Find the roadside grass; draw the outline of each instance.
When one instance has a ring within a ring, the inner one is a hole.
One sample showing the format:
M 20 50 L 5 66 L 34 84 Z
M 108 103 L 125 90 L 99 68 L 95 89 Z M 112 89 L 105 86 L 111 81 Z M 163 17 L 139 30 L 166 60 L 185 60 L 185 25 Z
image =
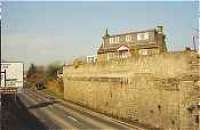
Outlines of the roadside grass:
M 52 96 L 56 97 L 60 99 L 64 99 L 64 94 L 60 92 L 57 92 L 53 89 L 45 88 L 47 89 L 40 90 L 43 92 L 51 96 Z
M 64 99 L 64 94 L 60 92 L 60 93 L 54 91 L 54 90 L 47 88 L 42 90 L 41 91 L 51 96 L 58 97 L 56 98 Z
M 41 91 L 51 96 L 52 96 L 56 97 L 60 99 L 64 99 L 63 84 L 60 84 L 62 83 L 55 80 L 51 81 L 48 81 L 47 86 L 47 88 L 42 90 Z

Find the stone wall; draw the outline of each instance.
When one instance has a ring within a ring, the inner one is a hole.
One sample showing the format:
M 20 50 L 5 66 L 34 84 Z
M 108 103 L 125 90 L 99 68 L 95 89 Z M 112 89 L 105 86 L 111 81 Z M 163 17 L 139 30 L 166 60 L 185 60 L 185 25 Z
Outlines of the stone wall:
M 149 125 L 153 127 L 179 129 L 194 129 L 198 127 L 197 123 L 195 123 L 193 110 L 190 110 L 191 106 L 198 104 L 199 88 L 198 82 L 199 78 L 196 72 L 191 71 L 191 62 L 196 59 L 196 55 L 192 53 L 183 52 L 185 53 L 171 53 L 150 57 L 138 57 L 138 59 L 131 59 L 128 61 L 124 61 L 116 63 L 110 63 L 102 65 L 83 65 L 75 69 L 73 66 L 64 68 L 64 97 L 68 100 L 86 106 L 99 112 L 107 114 L 120 119 Z

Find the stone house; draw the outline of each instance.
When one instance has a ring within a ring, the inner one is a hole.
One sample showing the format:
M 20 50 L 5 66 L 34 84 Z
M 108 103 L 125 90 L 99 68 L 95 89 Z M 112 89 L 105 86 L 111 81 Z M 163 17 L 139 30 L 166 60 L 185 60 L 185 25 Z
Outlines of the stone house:
M 165 35 L 163 32 L 163 26 L 157 26 L 156 28 L 152 29 L 134 32 L 130 32 L 126 33 L 111 35 L 109 34 L 107 28 L 105 34 L 103 37 L 103 40 L 101 45 L 97 53 L 97 61 L 107 61 L 115 59 L 122 59 L 135 56 L 138 55 L 150 55 L 159 54 L 167 51 L 167 49 L 165 41 Z

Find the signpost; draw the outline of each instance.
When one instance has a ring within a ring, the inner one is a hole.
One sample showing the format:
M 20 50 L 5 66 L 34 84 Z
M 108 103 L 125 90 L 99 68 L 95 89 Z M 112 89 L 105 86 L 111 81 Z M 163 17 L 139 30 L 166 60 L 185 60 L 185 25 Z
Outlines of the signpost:
M 0 93 L 7 94 L 20 93 L 22 91 L 23 87 L 23 80 L 24 68 L 23 63 L 19 62 L 3 62 L 5 63 L 1 63 L 1 82 Z

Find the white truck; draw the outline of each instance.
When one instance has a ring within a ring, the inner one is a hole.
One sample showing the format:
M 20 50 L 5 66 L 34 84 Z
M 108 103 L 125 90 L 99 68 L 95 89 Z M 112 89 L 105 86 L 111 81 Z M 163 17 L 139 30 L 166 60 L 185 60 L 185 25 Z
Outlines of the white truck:
M 24 64 L 21 62 L 2 62 L 1 65 L 1 89 L 11 88 L 15 88 L 17 89 L 17 93 L 21 93 L 23 88 L 24 78 Z

